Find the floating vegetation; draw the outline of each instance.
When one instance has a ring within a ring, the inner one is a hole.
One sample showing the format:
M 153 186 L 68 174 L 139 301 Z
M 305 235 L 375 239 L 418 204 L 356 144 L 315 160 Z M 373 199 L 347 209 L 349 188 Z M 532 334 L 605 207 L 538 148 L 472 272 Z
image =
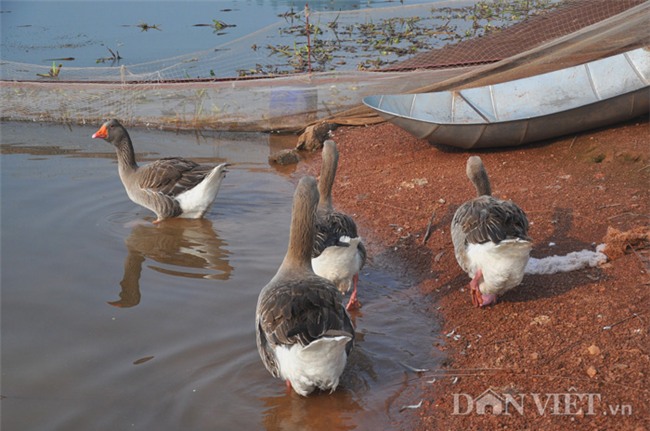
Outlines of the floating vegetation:
M 295 12 L 293 8 L 279 16 L 287 19 L 287 25 L 278 29 L 280 35 L 293 37 L 293 46 L 285 43 L 250 46 L 254 51 L 266 50 L 269 57 L 277 59 L 275 64 L 257 65 L 253 68 L 238 70 L 239 76 L 251 76 L 331 71 L 342 65 L 355 61 L 357 70 L 374 70 L 391 65 L 420 52 L 432 50 L 448 44 L 486 35 L 557 7 L 559 0 L 496 0 L 492 1 L 481 1 L 471 6 L 457 7 L 432 8 L 429 16 L 393 17 L 372 21 L 353 23 L 342 23 L 339 15 L 329 22 L 310 23 L 307 11 Z
M 209 27 L 213 28 L 215 33 L 216 32 L 222 30 L 229 27 L 236 27 L 236 25 L 234 24 L 228 24 L 222 21 L 216 19 L 212 19 L 213 23 L 211 24 L 195 24 L 192 26 L 199 27 Z
M 299 14 L 299 13 L 294 11 L 293 7 L 290 7 L 292 8 L 288 11 L 277 15 L 279 17 L 284 18 L 287 20 L 291 20 L 294 18 L 298 18 Z
M 215 30 L 219 30 L 230 27 L 236 27 L 236 25 L 232 24 L 228 24 L 224 22 L 219 20 L 213 19 L 213 23 L 212 26 L 213 26 Z
M 102 63 L 109 62 L 109 61 L 113 64 L 118 63 L 123 58 L 119 55 L 119 51 L 116 50 L 114 51 L 107 47 L 107 49 L 111 55 L 108 57 L 101 57 L 95 60 L 97 64 Z
M 62 67 L 62 64 L 59 64 L 57 68 L 55 61 L 53 61 L 51 69 L 49 70 L 47 74 L 44 74 L 38 73 L 37 76 L 42 77 L 49 78 L 53 78 L 58 77 Z
M 142 32 L 147 32 L 145 31 L 156 29 L 154 30 L 162 31 L 157 24 L 151 25 L 150 25 L 146 23 L 140 23 L 135 26 L 139 28 L 140 28 Z

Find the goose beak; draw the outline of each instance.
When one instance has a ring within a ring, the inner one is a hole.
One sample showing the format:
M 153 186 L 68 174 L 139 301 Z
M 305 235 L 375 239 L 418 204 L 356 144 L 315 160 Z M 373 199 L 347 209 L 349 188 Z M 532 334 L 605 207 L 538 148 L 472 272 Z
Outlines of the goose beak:
M 108 137 L 106 125 L 102 125 L 100 129 L 92 135 L 93 140 L 94 139 L 97 138 L 101 138 L 105 139 Z

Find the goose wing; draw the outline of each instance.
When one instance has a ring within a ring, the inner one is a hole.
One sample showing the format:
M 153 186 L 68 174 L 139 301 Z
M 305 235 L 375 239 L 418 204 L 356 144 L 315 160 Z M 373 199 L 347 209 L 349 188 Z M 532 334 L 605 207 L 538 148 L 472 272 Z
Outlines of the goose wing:
M 506 239 L 518 238 L 530 241 L 528 234 L 528 221 L 525 212 L 511 201 L 504 201 L 488 196 L 482 196 L 465 203 L 459 207 L 454 216 L 453 223 L 456 228 L 460 230 L 465 238 L 466 243 L 480 244 L 491 241 L 497 244 Z
M 346 214 L 334 211 L 323 211 L 319 210 L 317 213 L 316 226 L 316 232 L 312 254 L 313 258 L 318 257 L 327 247 L 336 246 L 347 246 L 347 243 L 340 241 L 341 237 L 346 236 L 350 238 L 354 238 L 358 237 L 357 228 L 353 219 Z
M 276 286 L 268 286 L 260 297 L 257 309 L 257 343 L 260 354 L 266 367 L 276 378 L 280 375 L 274 352 L 275 346 L 299 344 L 305 346 L 315 340 L 327 336 L 347 335 L 354 338 L 354 329 L 351 321 L 341 302 L 340 294 L 332 284 L 319 277 L 315 276 L 307 279 L 286 282 Z M 347 350 L 352 349 L 352 343 L 348 343 Z
M 177 157 L 171 157 L 158 160 L 140 168 L 138 172 L 139 176 L 139 184 L 141 188 L 146 189 L 169 196 L 174 197 L 198 185 L 211 171 L 215 167 L 211 166 L 201 165 L 193 161 Z

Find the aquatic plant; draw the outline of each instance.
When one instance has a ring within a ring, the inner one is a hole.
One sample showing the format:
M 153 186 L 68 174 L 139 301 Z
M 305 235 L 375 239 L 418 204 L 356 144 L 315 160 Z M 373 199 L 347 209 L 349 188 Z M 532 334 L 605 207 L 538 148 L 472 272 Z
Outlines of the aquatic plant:
M 108 61 L 110 61 L 112 65 L 119 62 L 122 58 L 117 50 L 117 48 L 114 52 L 112 49 L 107 47 L 107 49 L 111 55 L 108 57 L 101 57 L 97 59 L 96 58 L 96 63 L 104 63 Z
M 373 70 L 399 62 L 405 57 L 471 38 L 483 36 L 557 7 L 559 0 L 486 0 L 467 7 L 432 7 L 428 16 L 394 17 L 355 23 L 340 23 L 340 13 L 327 23 L 310 22 L 306 11 L 296 12 L 292 9 L 282 15 L 288 24 L 278 29 L 280 35 L 293 37 L 293 47 L 285 43 L 268 44 L 264 47 L 253 45 L 252 50 L 266 50 L 270 58 L 277 58 L 280 64 L 257 65 L 253 68 L 238 70 L 239 76 L 269 75 L 299 73 L 309 71 L 330 71 L 352 60 L 356 61 L 358 70 Z
M 157 24 L 151 25 L 150 25 L 146 23 L 140 23 L 135 26 L 140 28 L 142 32 L 146 32 L 146 31 L 154 29 L 160 31 L 162 31 Z
M 47 74 L 36 73 L 38 74 L 36 75 L 40 77 L 53 78 L 58 77 L 62 67 L 62 64 L 58 64 L 58 68 L 55 62 L 53 61 L 50 69 Z

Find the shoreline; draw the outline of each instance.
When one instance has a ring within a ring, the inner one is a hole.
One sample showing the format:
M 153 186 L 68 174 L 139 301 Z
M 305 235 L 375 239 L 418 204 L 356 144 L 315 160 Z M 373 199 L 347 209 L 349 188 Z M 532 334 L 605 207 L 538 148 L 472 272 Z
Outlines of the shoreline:
M 382 255 L 379 265 L 389 265 L 416 283 L 430 312 L 435 314 L 443 327 L 437 339 L 428 340 L 447 356 L 442 368 L 425 372 L 400 397 L 400 404 L 422 406 L 401 412 L 391 427 L 414 430 L 500 428 L 561 430 L 567 427 L 650 430 L 650 354 L 650 285 L 648 277 L 650 252 L 647 241 L 610 255 L 617 258 L 597 267 L 549 275 L 526 275 L 522 284 L 486 309 L 473 309 L 467 287 L 469 280 L 456 263 L 448 229 L 455 209 L 475 193 L 463 170 L 469 154 L 481 155 L 491 180 L 494 196 L 515 201 L 528 214 L 534 244 L 531 256 L 537 258 L 597 248 L 611 229 L 630 234 L 623 242 L 623 248 L 636 237 L 650 235 L 648 220 L 650 212 L 650 184 L 649 123 L 645 117 L 624 124 L 520 147 L 469 152 L 433 146 L 388 123 L 364 127 L 341 127 L 331 133 L 341 153 L 333 194 L 335 207 L 355 217 L 371 257 Z M 508 398 L 509 414 L 479 411 L 477 402 L 489 395 L 502 402 Z M 319 175 L 320 152 L 300 164 L 295 175 Z M 363 279 L 358 293 L 363 304 Z M 431 236 L 423 241 L 430 224 Z M 606 240 L 612 242 L 614 230 Z

